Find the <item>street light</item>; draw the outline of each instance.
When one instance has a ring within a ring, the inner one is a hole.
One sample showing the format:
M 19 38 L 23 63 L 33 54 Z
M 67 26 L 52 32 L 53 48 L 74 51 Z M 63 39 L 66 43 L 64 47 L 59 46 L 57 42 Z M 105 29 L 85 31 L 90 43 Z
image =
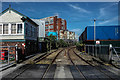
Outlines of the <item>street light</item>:
M 96 19 L 94 19 L 94 42 L 96 39 L 96 29 L 95 25 Z
M 98 19 L 94 19 L 94 41 L 96 41 L 96 25 L 95 27 L 96 23 L 96 20 L 99 21 L 104 21 L 104 19 Z

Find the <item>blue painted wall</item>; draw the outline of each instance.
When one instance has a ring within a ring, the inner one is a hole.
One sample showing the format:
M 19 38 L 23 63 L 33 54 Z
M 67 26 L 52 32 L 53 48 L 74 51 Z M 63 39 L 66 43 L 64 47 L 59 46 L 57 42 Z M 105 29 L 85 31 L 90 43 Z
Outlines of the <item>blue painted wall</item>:
M 120 26 L 96 26 L 96 40 L 120 40 Z M 94 40 L 94 26 L 87 26 L 87 40 Z

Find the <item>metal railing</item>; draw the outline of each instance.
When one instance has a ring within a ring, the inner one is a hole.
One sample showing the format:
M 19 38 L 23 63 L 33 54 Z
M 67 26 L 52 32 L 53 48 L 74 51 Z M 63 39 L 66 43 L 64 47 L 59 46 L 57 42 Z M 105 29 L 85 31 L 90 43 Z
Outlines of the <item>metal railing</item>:
M 17 59 L 17 46 L 0 46 L 0 64 L 1 64 L 0 68 L 3 67 L 4 67 L 11 64 L 16 63 Z
M 97 57 L 106 62 L 112 62 L 110 61 L 114 62 L 112 61 L 117 62 L 119 61 L 120 63 L 120 47 L 114 47 L 110 44 L 111 45 L 87 45 L 79 46 L 78 50 L 80 50 L 82 52 L 88 53 L 90 55 Z
M 113 52 L 112 53 L 112 60 L 114 60 L 116 62 L 120 62 L 120 47 L 112 47 Z
M 99 58 L 104 61 L 109 62 L 111 58 L 110 53 L 110 46 L 108 45 L 85 45 L 85 53 L 89 53 L 88 54 Z

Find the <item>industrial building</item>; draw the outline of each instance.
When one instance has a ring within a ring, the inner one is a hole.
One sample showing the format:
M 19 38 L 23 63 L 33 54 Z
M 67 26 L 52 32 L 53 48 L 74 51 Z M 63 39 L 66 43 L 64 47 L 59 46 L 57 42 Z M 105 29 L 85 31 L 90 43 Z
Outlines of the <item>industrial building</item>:
M 80 41 L 82 41 L 87 44 L 95 44 L 96 41 L 100 41 L 100 44 L 112 44 L 116 46 L 120 46 L 120 26 L 96 26 L 95 29 L 95 33 L 94 31 L 94 26 L 87 26 L 82 34 L 80 35 L 79 40 Z M 95 34 L 95 37 L 94 35 Z

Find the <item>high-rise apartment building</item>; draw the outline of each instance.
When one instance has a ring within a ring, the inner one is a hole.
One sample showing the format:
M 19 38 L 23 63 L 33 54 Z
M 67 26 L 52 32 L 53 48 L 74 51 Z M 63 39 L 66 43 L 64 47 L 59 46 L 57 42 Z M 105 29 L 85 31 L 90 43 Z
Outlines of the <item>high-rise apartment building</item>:
M 56 32 L 57 34 L 57 38 L 60 39 L 60 30 L 67 30 L 67 26 L 65 25 L 67 25 L 66 20 L 62 19 L 63 18 L 59 18 L 56 16 L 50 16 L 52 17 L 47 17 L 40 20 L 46 21 L 45 22 L 45 36 L 48 36 L 48 33 L 51 32 Z

